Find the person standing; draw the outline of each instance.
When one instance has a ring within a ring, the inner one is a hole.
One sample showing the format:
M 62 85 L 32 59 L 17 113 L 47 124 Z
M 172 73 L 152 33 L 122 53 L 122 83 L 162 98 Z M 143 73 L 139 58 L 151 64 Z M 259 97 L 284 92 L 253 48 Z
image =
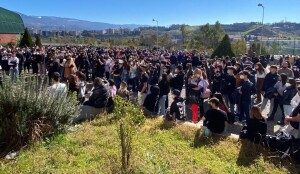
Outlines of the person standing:
M 257 80 L 256 87 L 257 92 L 256 90 L 257 97 L 256 104 L 258 104 L 262 102 L 262 90 L 263 84 L 266 74 L 266 72 L 264 68 L 260 62 L 259 62 L 255 64 L 256 74 L 256 82 Z
M 147 95 L 147 91 L 148 87 L 149 76 L 146 71 L 146 67 L 145 65 L 141 65 L 140 67 L 141 73 L 140 80 L 139 78 L 138 92 L 138 96 L 139 104 L 142 106 L 144 102 Z
M 167 79 L 167 74 L 165 73 L 162 74 L 162 78 L 161 80 L 158 84 L 158 85 L 160 89 L 159 97 L 158 114 L 160 115 L 164 115 L 166 114 L 166 110 L 165 107 L 166 109 L 165 103 L 166 105 L 166 100 L 170 91 L 170 87 L 169 83 Z
M 8 60 L 8 64 L 10 68 L 9 73 L 10 71 L 11 80 L 14 82 L 16 82 L 18 78 L 18 73 L 19 59 L 17 57 L 15 52 L 13 52 L 11 56 L 10 56 Z
M 263 101 L 261 105 L 261 110 L 262 112 L 265 108 L 267 104 L 268 100 L 271 100 L 270 111 L 269 111 L 271 114 L 273 107 L 274 101 L 273 97 L 272 99 L 270 99 L 265 95 L 270 91 L 272 91 L 272 89 L 276 83 L 278 79 L 277 68 L 277 66 L 273 65 L 270 68 L 270 72 L 266 75 L 262 86 L 262 95 L 264 96 Z
M 241 94 L 240 107 L 240 115 L 239 119 L 244 123 L 246 123 L 247 120 L 249 120 L 250 116 L 251 96 L 253 93 L 255 88 L 252 82 L 250 82 L 249 78 L 250 74 L 247 70 L 243 71 L 242 72 L 240 75 L 240 79 L 242 80 L 241 85 L 239 88 L 239 93 Z
M 282 68 L 278 70 L 278 74 L 282 74 L 282 73 L 286 74 L 288 78 L 294 78 L 294 74 L 292 70 L 293 69 L 288 68 L 288 62 L 283 62 L 282 64 Z
M 274 86 L 274 88 L 277 90 L 273 93 L 274 97 L 274 106 L 272 112 L 270 116 L 267 120 L 269 121 L 273 121 L 274 119 L 275 114 L 277 111 L 278 106 L 280 106 L 283 119 L 284 117 L 284 111 L 282 102 L 283 98 L 283 93 L 286 89 L 287 79 L 287 75 L 283 73 L 284 74 L 280 74 L 279 78 L 278 76 L 278 81 Z
M 221 87 L 221 91 L 224 96 L 224 99 L 227 105 L 229 106 L 231 114 L 232 113 L 234 113 L 234 100 L 232 96 L 236 88 L 236 79 L 234 75 L 234 67 L 230 66 L 228 66 L 227 69 L 227 73 L 222 80 Z
M 64 65 L 64 77 L 65 79 L 69 79 L 69 77 L 71 74 L 75 74 L 77 72 L 77 68 L 73 60 L 69 55 L 66 62 Z

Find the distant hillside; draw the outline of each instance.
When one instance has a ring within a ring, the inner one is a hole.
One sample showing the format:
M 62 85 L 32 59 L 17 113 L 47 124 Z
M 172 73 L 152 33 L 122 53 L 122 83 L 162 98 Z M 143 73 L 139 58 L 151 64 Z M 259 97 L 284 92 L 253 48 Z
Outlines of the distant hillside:
M 98 22 L 92 22 L 88 21 L 69 18 L 56 17 L 46 16 L 30 16 L 19 13 L 24 21 L 26 27 L 30 29 L 33 28 L 39 30 L 68 30 L 66 31 L 75 30 L 84 30 L 89 31 L 93 30 L 97 31 L 110 28 L 113 29 L 126 28 L 133 29 L 140 28 L 143 30 L 156 30 L 156 26 L 143 25 L 135 24 L 123 24 L 121 25 L 108 23 Z M 264 25 L 263 36 L 272 37 L 280 35 L 282 36 L 289 37 L 300 36 L 300 23 L 282 22 L 278 22 L 280 23 L 266 24 Z M 246 23 L 222 24 L 222 25 L 226 33 L 230 34 L 253 35 L 260 35 L 261 31 L 261 25 L 255 22 L 250 22 Z M 159 32 L 169 32 L 172 36 L 180 37 L 180 24 L 175 24 L 168 27 L 159 27 Z M 195 34 L 199 33 L 199 26 L 189 26 L 189 29 Z
M 126 24 L 119 25 L 115 24 L 106 23 L 98 22 L 92 22 L 88 21 L 69 18 L 56 17 L 48 16 L 29 16 L 22 14 L 19 13 L 23 20 L 26 27 L 28 28 L 32 28 L 40 30 L 101 30 L 110 28 L 114 29 L 125 28 L 134 29 L 142 26 L 146 26 L 147 25 Z

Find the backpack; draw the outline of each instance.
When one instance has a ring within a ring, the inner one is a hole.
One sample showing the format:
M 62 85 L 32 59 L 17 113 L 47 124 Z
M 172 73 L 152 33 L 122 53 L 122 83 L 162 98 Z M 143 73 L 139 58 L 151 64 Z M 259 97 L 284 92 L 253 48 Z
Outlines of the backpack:
M 185 100 L 181 101 L 183 102 L 178 102 L 176 103 L 177 107 L 177 111 L 173 113 L 175 114 L 171 115 L 170 112 L 170 108 L 168 108 L 165 116 L 165 119 L 169 121 L 175 121 L 176 119 L 181 120 L 186 120 L 186 109 Z
M 176 104 L 178 108 L 178 112 L 179 114 L 176 118 L 180 120 L 185 120 L 186 118 L 186 112 L 185 101 L 181 101 L 183 102 L 177 102 Z
M 280 158 L 283 159 L 287 158 L 293 159 L 298 163 L 300 163 L 300 156 L 299 158 L 300 152 L 300 139 L 296 139 L 288 133 L 284 131 L 281 131 L 274 136 L 267 135 L 264 141 L 263 145 L 267 148 L 271 150 L 272 152 L 276 152 L 280 154 Z

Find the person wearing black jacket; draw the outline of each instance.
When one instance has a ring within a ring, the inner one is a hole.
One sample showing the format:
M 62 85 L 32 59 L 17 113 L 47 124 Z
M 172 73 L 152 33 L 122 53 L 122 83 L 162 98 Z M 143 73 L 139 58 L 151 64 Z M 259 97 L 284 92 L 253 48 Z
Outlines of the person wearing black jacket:
M 107 90 L 103 84 L 102 80 L 99 78 L 95 78 L 94 83 L 94 88 L 92 92 L 92 94 L 89 98 L 84 104 L 85 105 L 91 106 L 97 108 L 102 108 L 106 107 L 109 96 L 108 90 Z
M 25 56 L 24 56 L 22 51 L 18 52 L 16 56 L 19 58 L 19 67 L 18 65 L 19 71 L 19 77 L 21 74 L 23 69 L 25 58 Z
M 178 73 L 171 79 L 170 80 L 170 85 L 172 89 L 172 90 L 176 89 L 180 91 L 181 92 L 183 88 L 184 82 L 184 72 L 182 70 L 182 66 L 180 65 L 179 64 L 176 68 L 175 72 Z
M 160 90 L 158 86 L 154 85 L 155 86 L 151 86 L 150 91 L 151 93 L 147 95 L 143 104 L 144 112 L 146 116 L 152 116 L 157 114 L 156 110 L 159 98 L 159 92 Z
M 83 72 L 86 76 L 86 80 L 89 81 L 89 73 L 90 63 L 87 57 L 84 57 L 82 61 L 82 64 L 80 66 L 80 71 Z
M 283 125 L 284 123 L 285 114 L 286 115 L 290 115 L 292 111 L 291 101 L 293 98 L 297 93 L 296 83 L 295 79 L 289 78 L 289 85 L 283 93 L 282 100 L 282 102 L 284 110 L 284 115 L 281 120 L 282 121 L 278 121 L 277 124 Z
M 158 112 L 159 115 L 165 115 L 166 113 L 166 108 L 165 103 L 166 105 L 166 100 L 170 91 L 170 87 L 169 83 L 167 79 L 167 74 L 165 73 L 162 74 L 162 78 L 161 80 L 158 84 L 158 85 L 160 89 L 159 97 Z
M 231 113 L 234 113 L 234 103 L 232 95 L 234 92 L 236 88 L 236 80 L 234 74 L 234 67 L 230 66 L 228 66 L 227 69 L 227 74 L 224 76 L 223 77 L 221 83 L 221 93 L 223 94 L 225 101 L 229 107 Z
M 172 91 L 172 95 L 174 96 L 173 100 L 174 99 L 170 107 L 170 117 L 171 115 L 173 119 L 174 117 L 178 120 L 184 120 L 185 118 L 184 108 L 185 106 L 183 104 L 184 100 L 181 96 L 180 98 L 180 91 L 175 89 L 175 90 Z
M 251 83 L 249 79 L 250 73 L 247 71 L 243 71 L 241 75 L 240 76 L 241 81 L 242 79 L 241 85 L 239 88 L 239 92 L 241 95 L 240 112 L 240 117 L 239 119 L 245 123 L 246 123 L 247 119 L 248 121 L 250 117 L 249 113 L 250 113 L 251 100 L 251 96 L 255 91 L 255 87 L 252 82 Z
M 59 65 L 57 61 L 58 60 L 56 60 L 52 57 L 50 57 L 48 63 L 48 71 L 49 83 L 50 85 L 52 80 L 51 77 L 53 76 L 54 72 L 59 72 Z
M 278 81 L 277 66 L 273 65 L 270 68 L 270 72 L 266 75 L 262 86 L 262 92 L 261 92 L 264 97 L 263 101 L 261 105 L 261 110 L 263 111 L 265 108 L 269 99 L 266 97 L 266 93 L 272 89 L 277 82 Z M 273 109 L 274 101 L 272 98 L 271 100 L 270 113 Z
M 266 136 L 267 130 L 267 123 L 265 119 L 262 115 L 260 108 L 257 106 L 253 106 L 250 113 L 250 118 L 247 122 L 247 126 L 243 128 L 247 130 L 246 134 L 246 138 L 252 142 L 258 143 Z

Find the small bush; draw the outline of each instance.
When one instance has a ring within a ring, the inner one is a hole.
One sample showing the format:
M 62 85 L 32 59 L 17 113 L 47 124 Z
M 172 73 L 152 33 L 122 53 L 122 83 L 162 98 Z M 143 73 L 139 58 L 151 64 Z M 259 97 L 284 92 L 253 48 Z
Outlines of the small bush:
M 118 97 L 114 99 L 115 105 L 114 112 L 113 114 L 115 119 L 118 120 L 118 125 L 117 123 L 118 128 L 118 132 L 120 140 L 121 154 L 122 158 L 121 160 L 122 164 L 121 169 L 122 173 L 132 173 L 131 164 L 132 148 L 133 136 L 137 134 L 143 124 L 145 120 L 144 113 L 143 115 L 143 110 L 138 106 L 131 103 L 119 97 Z
M 16 83 L 12 83 L 7 77 L 4 77 L 3 85 L 0 89 L 0 125 L 1 129 L 0 134 L 0 145 L 4 150 L 1 155 L 3 155 L 9 151 L 13 150 L 17 150 L 21 147 L 44 137 L 52 136 L 63 131 L 65 127 L 65 125 L 70 123 L 71 117 L 78 113 L 79 108 L 76 104 L 76 100 L 75 96 L 69 96 L 65 93 L 56 95 L 50 95 L 47 90 L 47 86 L 41 81 L 37 79 L 26 82 L 22 79 Z

